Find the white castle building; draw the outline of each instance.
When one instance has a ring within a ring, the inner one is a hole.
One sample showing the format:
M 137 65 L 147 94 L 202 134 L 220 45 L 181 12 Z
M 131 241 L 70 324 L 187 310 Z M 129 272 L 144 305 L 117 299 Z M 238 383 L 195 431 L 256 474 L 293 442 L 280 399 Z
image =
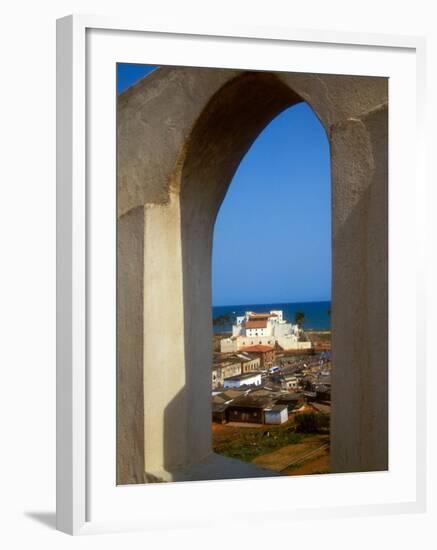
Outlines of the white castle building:
M 242 348 L 259 345 L 270 346 L 274 347 L 276 343 L 284 350 L 296 350 L 311 349 L 311 342 L 302 340 L 303 331 L 297 324 L 293 325 L 283 319 L 283 312 L 280 310 L 275 310 L 265 313 L 255 313 L 248 310 L 244 316 L 238 316 L 235 323 L 232 328 L 232 336 L 221 340 L 221 353 L 240 351 Z

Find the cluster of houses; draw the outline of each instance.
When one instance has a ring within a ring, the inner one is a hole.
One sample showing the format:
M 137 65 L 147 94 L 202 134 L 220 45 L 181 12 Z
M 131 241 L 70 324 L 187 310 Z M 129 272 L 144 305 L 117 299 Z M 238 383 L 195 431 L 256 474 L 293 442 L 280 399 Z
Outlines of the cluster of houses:
M 218 354 L 213 369 L 213 384 L 212 401 L 213 421 L 221 423 L 238 422 L 261 424 L 281 424 L 287 421 L 290 414 L 309 409 L 329 414 L 330 408 L 331 389 L 330 356 L 323 354 L 313 357 L 283 358 L 274 365 L 262 370 L 260 365 L 267 366 L 261 352 L 254 353 L 244 352 L 227 355 L 225 359 Z M 270 361 L 275 361 L 274 354 L 273 359 L 269 356 Z
M 212 373 L 212 389 L 232 387 L 238 387 L 246 385 L 261 385 L 261 375 L 266 373 L 273 368 L 275 357 L 275 351 L 272 346 L 264 345 L 255 345 L 249 347 L 244 351 L 232 353 L 214 353 Z
M 265 345 L 274 347 L 278 346 L 284 350 L 308 350 L 312 349 L 312 343 L 306 338 L 302 329 L 296 324 L 292 324 L 283 319 L 283 311 L 279 310 L 271 310 L 273 311 L 262 313 L 258 313 L 247 311 L 244 316 L 238 316 L 235 323 L 232 328 L 232 335 L 221 340 L 220 347 L 222 353 L 230 353 L 240 351 L 247 351 L 247 348 L 256 345 Z
M 213 392 L 212 403 L 212 422 L 223 423 L 232 422 L 262 424 L 282 424 L 288 420 L 290 414 L 312 411 L 330 414 L 330 402 L 325 400 L 328 397 L 324 394 L 319 396 L 316 391 L 315 398 L 308 398 L 304 392 L 292 392 L 285 390 L 280 386 L 270 385 L 259 387 L 248 387 L 236 389 L 227 389 L 220 392 Z
M 295 390 L 300 389 L 307 400 L 313 400 L 326 401 L 330 400 L 331 394 L 331 362 L 330 353 L 321 353 L 312 357 L 290 358 L 283 358 L 278 361 L 281 375 L 282 386 L 289 390 Z
M 298 325 L 293 325 L 283 320 L 283 312 L 274 310 L 267 313 L 246 312 L 244 316 L 236 318 L 231 337 L 219 340 L 221 353 L 215 353 L 212 370 L 212 414 L 214 422 L 224 423 L 231 422 L 262 424 L 281 424 L 287 421 L 290 415 L 308 409 L 328 413 L 330 409 L 331 379 L 331 359 L 329 350 L 321 350 L 316 354 L 312 344 Z

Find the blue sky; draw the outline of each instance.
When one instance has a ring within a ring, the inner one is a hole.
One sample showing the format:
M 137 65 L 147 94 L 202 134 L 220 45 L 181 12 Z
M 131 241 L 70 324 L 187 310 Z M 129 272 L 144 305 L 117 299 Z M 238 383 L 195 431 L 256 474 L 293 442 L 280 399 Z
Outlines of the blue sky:
M 329 146 L 324 129 L 309 106 L 302 102 L 282 112 L 259 135 L 243 159 L 234 177 L 217 217 L 214 234 L 212 270 L 213 276 L 213 305 L 223 305 L 331 300 L 331 196 Z M 154 66 L 118 64 L 117 92 L 121 92 L 153 70 Z
M 117 93 L 121 93 L 134 84 L 139 80 L 154 70 L 157 67 L 152 65 L 132 64 L 128 64 L 120 63 L 117 66 Z

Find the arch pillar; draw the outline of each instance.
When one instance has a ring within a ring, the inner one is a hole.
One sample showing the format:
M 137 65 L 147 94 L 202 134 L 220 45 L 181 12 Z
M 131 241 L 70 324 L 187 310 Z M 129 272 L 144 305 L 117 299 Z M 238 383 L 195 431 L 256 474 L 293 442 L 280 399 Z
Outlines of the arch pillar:
M 167 479 L 210 479 L 269 476 L 273 473 L 211 453 L 210 375 L 212 348 L 211 297 L 211 248 L 214 219 L 236 167 L 258 133 L 282 109 L 304 99 L 313 106 L 328 132 L 332 158 L 333 228 L 333 393 L 331 427 L 331 470 L 341 472 L 387 469 L 388 393 L 387 322 L 387 88 L 386 79 L 300 74 L 274 75 L 221 70 L 189 69 L 180 70 L 160 69 L 120 98 L 118 114 L 118 200 L 117 365 L 117 481 L 121 484 Z
M 332 165 L 333 264 L 332 317 L 333 351 L 331 435 L 331 468 L 333 472 L 378 471 L 388 469 L 388 188 L 387 184 L 388 152 L 388 120 L 387 105 L 382 105 L 363 115 L 348 119 L 332 126 L 330 130 Z
M 121 216 L 118 221 L 118 289 L 117 328 L 118 350 L 117 389 L 117 484 L 126 484 L 178 480 L 213 479 L 270 476 L 271 472 L 211 453 L 211 403 L 210 396 L 211 376 L 212 336 L 210 312 L 210 256 L 206 236 L 198 225 L 191 225 L 193 233 L 181 223 L 181 198 L 175 194 L 167 204 L 153 204 L 136 208 Z

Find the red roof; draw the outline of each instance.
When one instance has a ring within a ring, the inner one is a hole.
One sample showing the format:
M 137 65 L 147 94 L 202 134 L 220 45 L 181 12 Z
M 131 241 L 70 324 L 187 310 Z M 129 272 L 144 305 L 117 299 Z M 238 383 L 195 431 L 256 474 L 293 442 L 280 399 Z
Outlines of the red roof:
M 275 349 L 271 346 L 258 344 L 260 345 L 255 345 L 243 347 L 238 351 L 255 352 L 259 352 L 263 353 L 271 351 Z
M 245 327 L 248 329 L 266 328 L 267 324 L 267 321 L 265 320 L 250 320 L 245 323 Z
M 249 318 L 250 319 L 266 319 L 270 317 L 275 317 L 278 315 L 274 313 L 250 313 Z

